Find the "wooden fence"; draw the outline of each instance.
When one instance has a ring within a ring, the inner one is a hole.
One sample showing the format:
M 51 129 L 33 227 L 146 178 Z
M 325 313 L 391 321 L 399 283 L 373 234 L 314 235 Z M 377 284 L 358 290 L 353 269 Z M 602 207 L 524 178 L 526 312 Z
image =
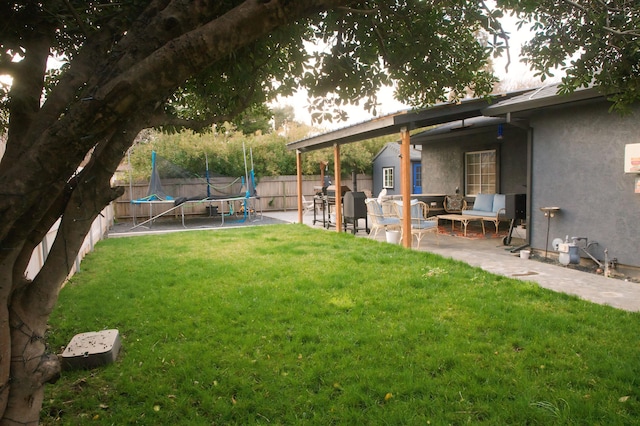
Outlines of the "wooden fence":
M 106 236 L 109 228 L 113 225 L 114 219 L 130 219 L 134 213 L 141 217 L 148 216 L 148 207 L 130 203 L 133 194 L 133 200 L 145 197 L 147 193 L 148 183 L 139 183 L 131 185 L 126 185 L 124 195 L 106 207 L 94 222 L 82 245 L 69 276 L 79 271 L 81 261 L 87 253 L 93 250 L 95 244 Z M 258 196 L 256 208 L 262 211 L 284 211 L 297 209 L 297 189 L 296 176 L 282 176 L 271 178 L 262 178 L 257 186 Z M 44 239 L 34 250 L 29 264 L 26 271 L 26 276 L 31 279 L 40 271 L 48 255 L 58 230 L 59 221 L 50 230 Z M 170 180 L 162 183 L 165 191 L 175 197 L 195 197 L 206 193 L 206 185 L 200 180 Z M 217 195 L 226 194 L 239 194 L 242 190 L 241 182 L 230 178 L 216 178 L 211 180 L 211 186 L 217 190 L 211 192 Z M 372 180 L 370 176 L 362 175 L 357 175 L 357 181 L 355 186 L 352 179 L 342 181 L 342 185 L 370 194 L 372 189 Z M 310 198 L 321 188 L 320 181 L 320 176 L 303 176 L 303 196 Z M 185 213 L 194 215 L 207 213 L 206 204 L 196 205 Z M 133 212 L 132 208 L 138 209 Z M 158 210 L 156 214 L 162 211 Z
M 252 207 L 259 211 L 284 211 L 297 209 L 297 187 L 296 176 L 281 176 L 277 177 L 262 177 L 257 185 L 258 199 L 255 200 L 256 204 Z M 113 203 L 115 218 L 120 220 L 124 219 L 149 217 L 149 205 L 139 204 L 132 204 L 131 201 L 147 197 L 148 182 L 130 184 L 121 183 L 125 188 L 125 193 Z M 204 198 L 207 193 L 206 183 L 201 179 L 181 179 L 179 180 L 163 180 L 162 185 L 165 192 L 175 198 L 183 197 L 188 198 Z M 211 195 L 219 196 L 224 195 L 243 194 L 242 182 L 238 179 L 217 177 L 210 179 Z M 303 195 L 309 199 L 321 188 L 321 177 L 317 176 L 303 176 L 302 191 Z M 366 175 L 356 175 L 356 186 L 358 191 L 372 192 L 372 178 Z M 188 215 L 202 215 L 207 214 L 207 203 L 191 204 L 184 212 Z M 172 205 L 153 205 L 153 215 L 159 214 L 170 209 Z M 341 180 L 344 186 L 354 189 L 353 178 Z M 227 212 L 228 206 L 221 211 Z
M 114 217 L 114 212 L 113 205 L 109 204 L 94 221 L 90 230 L 86 237 L 74 262 L 74 264 L 69 274 L 69 278 L 80 269 L 80 264 L 85 255 L 93 250 L 96 243 L 105 237 L 109 228 L 113 225 Z M 59 219 L 49 231 L 43 240 L 34 250 L 26 271 L 27 278 L 33 279 L 41 269 L 48 256 L 51 247 L 55 239 L 60 222 Z

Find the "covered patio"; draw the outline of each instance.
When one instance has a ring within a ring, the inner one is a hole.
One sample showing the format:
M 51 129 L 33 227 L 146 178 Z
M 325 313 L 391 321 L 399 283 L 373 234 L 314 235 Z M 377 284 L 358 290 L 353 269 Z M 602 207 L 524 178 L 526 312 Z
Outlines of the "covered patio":
M 444 126 L 413 136 L 411 131 L 448 123 L 471 122 L 483 117 L 483 110 L 492 105 L 522 94 L 527 91 L 519 91 L 482 98 L 466 99 L 458 103 L 441 103 L 425 109 L 404 111 L 290 143 L 286 147 L 296 151 L 297 165 L 298 222 L 302 223 L 304 210 L 302 192 L 302 155 L 306 152 L 332 147 L 334 154 L 335 198 L 336 232 L 342 232 L 342 206 L 340 158 L 340 149 L 341 145 L 392 134 L 399 134 L 400 144 L 400 180 L 402 211 L 402 240 L 404 246 L 410 248 L 412 244 L 411 227 L 403 225 L 411 223 L 411 178 L 410 149 L 411 145 L 424 144 L 434 137 L 451 130 L 455 125 Z M 512 123 L 508 117 L 484 119 L 484 125 L 493 125 L 497 123 L 519 127 L 519 123 Z M 468 126 L 456 131 L 457 137 L 477 131 L 480 126 Z

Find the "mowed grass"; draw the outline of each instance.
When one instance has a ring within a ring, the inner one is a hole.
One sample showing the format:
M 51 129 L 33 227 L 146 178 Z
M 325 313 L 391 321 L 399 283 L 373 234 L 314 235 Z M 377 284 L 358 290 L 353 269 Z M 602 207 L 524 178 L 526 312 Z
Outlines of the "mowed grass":
M 82 264 L 82 269 L 61 292 L 47 341 L 57 353 L 76 333 L 115 328 L 122 334 L 122 350 L 116 364 L 88 371 L 65 372 L 57 383 L 47 387 L 41 419 L 43 424 L 69 424 L 220 425 L 224 424 L 315 425 L 535 424 L 608 425 L 636 424 L 640 418 L 640 316 L 542 289 L 534 284 L 497 276 L 455 261 L 397 246 L 298 225 L 277 225 L 260 227 L 103 240 Z

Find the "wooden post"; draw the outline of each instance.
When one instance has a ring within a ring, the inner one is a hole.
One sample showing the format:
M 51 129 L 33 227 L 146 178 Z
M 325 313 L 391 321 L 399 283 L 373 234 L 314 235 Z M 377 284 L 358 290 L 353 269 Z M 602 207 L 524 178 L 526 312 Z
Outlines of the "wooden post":
M 336 228 L 337 233 L 342 231 L 342 207 L 341 178 L 340 155 L 340 144 L 334 144 L 334 160 L 335 182 L 336 189 L 335 194 L 336 199 L 335 202 Z
M 401 175 L 401 188 L 403 208 L 402 227 L 402 238 L 404 247 L 411 248 L 412 246 L 411 223 L 411 202 L 410 198 L 411 194 L 411 172 L 410 149 L 410 134 L 407 128 L 403 127 L 401 130 L 401 165 L 400 169 Z
M 303 218 L 302 187 L 302 169 L 301 154 L 300 150 L 296 150 L 296 156 L 297 178 L 297 200 L 298 218 L 298 222 L 302 224 L 303 222 Z

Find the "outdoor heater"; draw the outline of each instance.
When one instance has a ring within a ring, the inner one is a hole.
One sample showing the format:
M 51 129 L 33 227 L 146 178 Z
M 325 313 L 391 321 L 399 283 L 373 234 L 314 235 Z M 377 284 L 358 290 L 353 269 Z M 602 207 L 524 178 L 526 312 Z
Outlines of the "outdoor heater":
M 511 242 L 513 230 L 515 226 L 516 220 L 526 220 L 526 194 L 506 194 L 505 201 L 505 212 L 504 217 L 510 220 L 509 234 L 503 239 L 503 245 L 509 245 Z M 527 245 L 519 248 L 520 249 Z
M 343 225 L 345 233 L 348 225 L 352 226 L 352 233 L 356 234 L 358 230 L 358 219 L 365 219 L 365 228 L 367 233 L 369 232 L 366 206 L 365 202 L 366 196 L 364 192 L 359 192 L 349 191 L 344 194 L 343 201 L 343 218 L 344 216 Z

